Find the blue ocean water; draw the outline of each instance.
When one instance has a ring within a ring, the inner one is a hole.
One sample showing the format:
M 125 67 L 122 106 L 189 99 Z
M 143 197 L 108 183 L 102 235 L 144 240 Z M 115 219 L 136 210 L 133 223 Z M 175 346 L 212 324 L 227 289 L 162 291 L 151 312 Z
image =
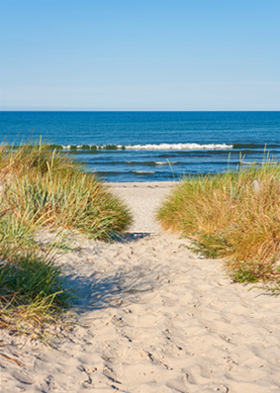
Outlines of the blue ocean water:
M 163 181 L 177 179 L 187 174 L 215 173 L 225 171 L 228 167 L 235 168 L 239 165 L 249 165 L 254 162 L 259 163 L 263 161 L 265 149 L 276 160 L 280 160 L 280 112 L 29 112 L 1 112 L 0 113 L 0 140 L 8 144 L 39 140 L 40 138 L 83 162 L 87 171 L 95 172 L 105 181 Z

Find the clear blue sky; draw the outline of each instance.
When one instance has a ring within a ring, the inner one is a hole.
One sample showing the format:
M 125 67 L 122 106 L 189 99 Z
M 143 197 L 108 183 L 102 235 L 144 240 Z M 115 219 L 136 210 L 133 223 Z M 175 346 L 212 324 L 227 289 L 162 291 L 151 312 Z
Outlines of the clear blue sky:
M 115 110 L 280 110 L 280 0 L 44 0 L 2 0 L 0 7 L 0 46 L 1 53 L 0 78 L 1 92 L 0 101 L 1 109 L 25 109 Z

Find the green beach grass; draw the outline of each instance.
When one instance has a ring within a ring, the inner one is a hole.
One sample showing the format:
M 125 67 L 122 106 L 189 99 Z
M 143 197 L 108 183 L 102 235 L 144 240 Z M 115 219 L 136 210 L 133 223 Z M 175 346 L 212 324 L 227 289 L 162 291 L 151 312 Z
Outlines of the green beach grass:
M 234 172 L 228 172 L 221 174 L 186 178 L 181 181 L 157 212 L 157 218 L 163 228 L 178 232 L 192 240 L 192 250 L 203 254 L 211 258 L 224 258 L 227 269 L 234 281 L 243 282 L 262 282 L 272 290 L 279 290 L 280 284 L 280 270 L 279 266 L 280 248 L 280 166 L 272 162 L 266 162 L 261 167 L 254 166 Z
M 91 238 L 95 238 L 109 241 L 124 232 L 132 221 L 131 215 L 126 206 L 114 196 L 97 180 L 93 174 L 85 173 L 80 165 L 65 155 L 51 149 L 48 144 L 28 144 L 12 149 L 2 145 L 0 149 L 0 197 L 1 201 L 0 220 L 0 327 L 16 327 L 27 321 L 34 326 L 40 326 L 43 322 L 54 321 L 63 309 L 67 307 L 72 297 L 72 292 L 67 287 L 60 269 L 49 255 L 42 253 L 34 239 L 37 230 L 43 227 L 57 230 L 64 228 L 75 230 Z

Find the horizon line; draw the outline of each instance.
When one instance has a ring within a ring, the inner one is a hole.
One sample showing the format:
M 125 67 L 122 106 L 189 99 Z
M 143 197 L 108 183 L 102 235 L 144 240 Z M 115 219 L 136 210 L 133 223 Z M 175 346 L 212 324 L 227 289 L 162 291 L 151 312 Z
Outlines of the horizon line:
M 1 109 L 0 107 L 0 112 L 280 112 L 280 109 L 245 109 L 239 110 L 235 109 L 229 110 L 222 109 L 224 110 L 215 109 L 211 110 L 204 109 L 198 110 L 200 109 L 190 110 L 182 110 L 166 109 L 162 110 L 156 109 L 158 110 L 138 109 L 82 109 L 45 109 Z

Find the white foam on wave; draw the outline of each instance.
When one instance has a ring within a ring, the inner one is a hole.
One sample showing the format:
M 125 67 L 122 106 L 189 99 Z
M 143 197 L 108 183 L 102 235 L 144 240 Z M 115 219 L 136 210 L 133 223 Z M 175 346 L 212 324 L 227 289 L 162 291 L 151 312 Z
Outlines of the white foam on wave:
M 132 173 L 139 174 L 148 174 L 146 175 L 150 174 L 154 174 L 156 172 L 154 171 L 148 171 L 134 170 L 136 171 L 131 171 Z
M 232 149 L 234 145 L 220 144 L 208 144 L 186 143 L 182 143 L 172 144 L 163 143 L 159 144 L 155 144 L 135 145 L 126 145 L 125 148 L 127 150 L 221 150 Z
M 90 149 L 94 147 L 97 150 L 110 150 L 114 149 L 121 150 L 125 149 L 126 150 L 186 150 L 225 150 L 232 149 L 234 145 L 220 144 L 209 144 L 187 143 L 177 143 L 175 144 L 162 143 L 158 144 L 147 144 L 139 145 L 141 144 L 131 145 L 62 145 L 62 148 L 66 150 L 75 149 L 79 150 L 80 149 L 86 149 L 88 146 Z
M 78 144 L 76 145 L 61 145 L 62 149 L 67 150 L 75 149 L 80 150 L 87 149 L 87 148 L 91 149 L 93 147 L 97 147 L 95 148 L 99 150 L 106 149 L 107 147 L 107 145 L 86 145 Z M 122 147 L 117 146 L 118 149 Z

